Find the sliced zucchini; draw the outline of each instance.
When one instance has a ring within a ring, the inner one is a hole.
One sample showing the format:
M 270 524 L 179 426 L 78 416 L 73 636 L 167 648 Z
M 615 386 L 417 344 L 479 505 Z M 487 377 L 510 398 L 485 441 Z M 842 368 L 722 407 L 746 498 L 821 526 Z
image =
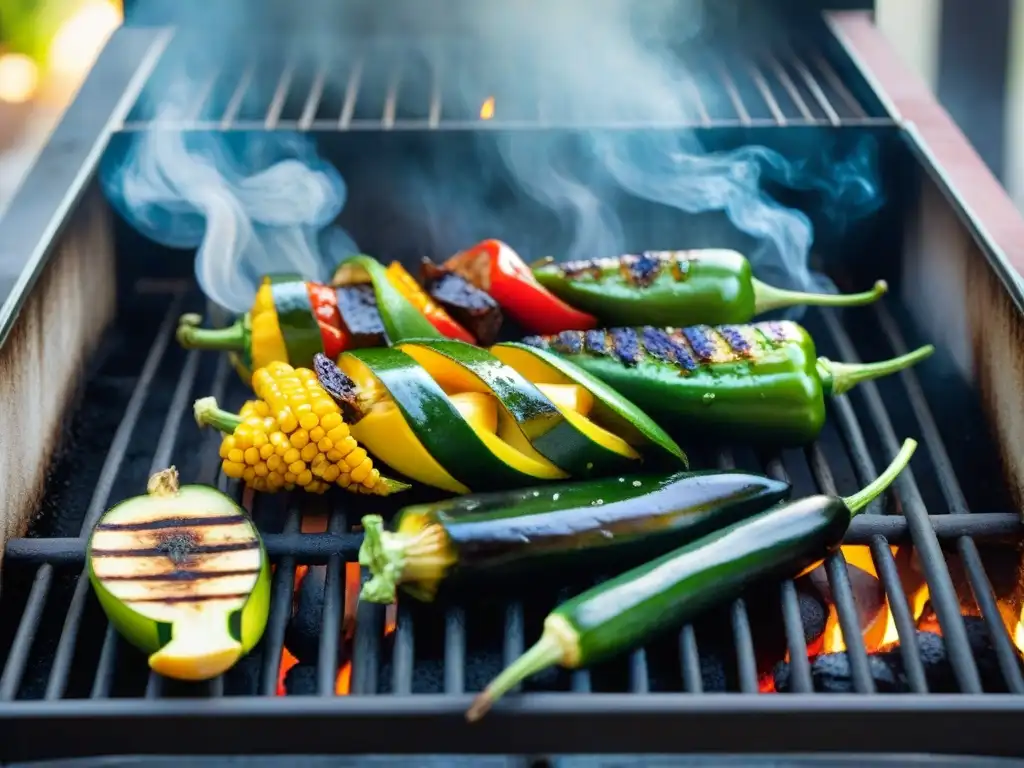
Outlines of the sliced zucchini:
M 271 277 L 271 291 L 278 321 L 288 354 L 288 362 L 295 367 L 311 367 L 314 355 L 323 351 L 323 343 L 320 328 L 311 303 L 306 283 L 298 275 L 276 275 Z
M 518 451 L 536 460 L 548 462 L 573 477 L 601 476 L 627 470 L 640 456 L 625 440 L 616 441 L 604 430 L 579 428 L 590 423 L 586 417 L 561 409 L 531 381 L 487 351 L 459 341 L 449 340 L 417 339 L 402 343 L 399 348 L 415 359 L 448 392 L 476 391 L 493 394 L 501 405 L 498 436 Z
M 184 680 L 206 680 L 225 672 L 254 647 L 265 630 L 270 601 L 270 573 L 268 560 L 257 530 L 243 509 L 216 489 L 195 485 L 179 487 L 177 472 L 173 467 L 151 476 L 146 495 L 128 499 L 107 511 L 91 533 L 87 554 L 88 573 L 96 595 L 112 625 L 131 643 L 149 655 L 149 667 L 163 676 Z
M 676 443 L 656 422 L 637 406 L 608 385 L 572 363 L 546 351 L 516 342 L 508 342 L 495 345 L 489 349 L 494 356 L 536 384 L 563 385 L 576 384 L 588 391 L 594 397 L 591 423 L 601 427 L 621 438 L 653 460 L 677 466 L 688 466 L 688 460 L 684 452 Z
M 503 489 L 521 487 L 543 479 L 553 479 L 566 476 L 556 468 L 534 461 L 501 442 L 496 433 L 498 418 L 496 401 L 490 393 L 465 392 L 449 397 L 423 367 L 399 349 L 379 348 L 353 351 L 343 354 L 338 362 L 339 368 L 354 381 L 361 397 L 374 402 L 353 429 L 353 436 L 384 463 L 420 482 L 457 493 L 466 493 L 472 488 Z

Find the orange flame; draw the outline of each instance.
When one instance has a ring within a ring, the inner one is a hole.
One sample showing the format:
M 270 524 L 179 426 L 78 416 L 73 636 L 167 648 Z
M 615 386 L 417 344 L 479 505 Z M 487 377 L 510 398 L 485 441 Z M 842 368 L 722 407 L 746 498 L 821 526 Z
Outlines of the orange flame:
M 493 96 L 489 96 L 483 103 L 480 109 L 479 115 L 481 120 L 489 120 L 493 118 L 495 113 L 495 100 Z

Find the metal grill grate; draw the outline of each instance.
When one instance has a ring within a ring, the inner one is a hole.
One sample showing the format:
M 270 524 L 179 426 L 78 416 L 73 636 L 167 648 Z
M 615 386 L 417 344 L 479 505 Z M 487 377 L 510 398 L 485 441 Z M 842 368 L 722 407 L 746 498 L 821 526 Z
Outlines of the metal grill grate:
M 122 129 L 130 132 L 150 128 L 213 130 L 295 130 L 310 131 L 539 128 L 544 127 L 724 127 L 890 125 L 890 118 L 857 100 L 818 44 L 801 42 L 751 48 L 733 42 L 691 43 L 675 52 L 682 73 L 679 118 L 667 122 L 656 115 L 631 113 L 612 106 L 604 113 L 568 113 L 564 98 L 544 99 L 544 80 L 558 79 L 558 71 L 543 71 L 535 64 L 516 69 L 517 82 L 508 84 L 507 62 L 467 42 L 411 48 L 393 41 L 359 42 L 323 56 L 308 53 L 291 55 L 256 46 L 238 60 L 199 67 L 190 44 L 181 38 L 171 45 Z M 189 107 L 171 117 L 158 113 L 172 91 Z
M 101 616 L 86 578 L 79 577 L 86 540 L 62 522 L 49 537 L 17 539 L 7 544 L 2 624 L 14 629 L 0 679 L 0 702 L 88 697 L 78 712 L 100 714 L 104 698 L 277 696 L 279 670 L 292 614 L 296 567 L 326 563 L 318 645 L 303 661 L 316 672 L 309 694 L 334 701 L 342 647 L 346 564 L 355 561 L 360 541 L 353 497 L 340 497 L 324 533 L 301 532 L 308 498 L 254 497 L 248 493 L 238 496 L 264 532 L 267 549 L 276 564 L 269 624 L 263 642 L 234 671 L 206 685 L 170 683 L 147 671 L 143 657 L 123 644 Z M 1019 656 L 1005 627 L 975 541 L 1018 534 L 1020 519 L 1015 513 L 970 513 L 916 374 L 911 369 L 898 378 L 935 472 L 945 507 L 930 516 L 913 472 L 906 472 L 897 487 L 903 514 L 883 515 L 879 505 L 855 521 L 845 543 L 868 545 L 902 641 L 899 646 L 909 691 L 924 694 L 929 688 L 910 610 L 890 544 L 912 543 L 928 586 L 957 689 L 978 694 L 992 685 L 984 681 L 961 615 L 961 604 L 941 546 L 956 547 L 991 641 L 1003 690 L 1024 694 Z M 75 481 L 72 489 L 93 488 L 87 510 L 74 522 L 84 534 L 112 501 L 139 491 L 147 473 L 176 462 L 185 482 L 229 484 L 217 472 L 217 437 L 197 431 L 188 416 L 193 399 L 210 393 L 234 407 L 246 396 L 223 357 L 179 350 L 173 343 L 174 323 L 182 310 L 199 305 L 199 298 L 183 285 L 155 302 L 166 309 L 152 336 L 134 333 L 150 343 L 142 370 L 131 373 L 132 391 L 103 461 Z M 479 689 L 500 664 L 511 662 L 536 635 L 535 618 L 551 605 L 507 603 L 496 631 L 484 637 L 477 612 L 453 606 L 442 616 L 400 605 L 394 632 L 384 636 L 385 608 L 361 602 L 355 611 L 355 634 L 350 646 L 351 702 L 367 701 L 375 694 L 408 694 L 428 690 L 453 696 Z M 732 639 L 716 649 L 699 647 L 697 629 L 685 626 L 674 639 L 677 667 L 666 673 L 662 651 L 635 650 L 614 684 L 598 671 L 578 670 L 566 676 L 527 684 L 533 690 L 560 690 L 570 708 L 591 699 L 570 694 L 594 691 L 702 693 L 707 652 L 732 654 L 735 691 L 758 693 L 757 648 L 758 621 L 743 598 L 728 610 Z M 830 492 L 874 477 L 878 466 L 861 423 L 866 419 L 885 459 L 898 451 L 898 437 L 877 385 L 866 384 L 860 409 L 846 396 L 835 398 L 830 418 L 838 438 L 768 458 L 763 465 L 771 476 L 793 478 L 795 493 Z M 865 694 L 877 691 L 861 631 L 854 591 L 842 552 L 826 561 L 826 571 L 848 655 L 853 690 Z M 790 579 L 780 586 L 781 613 L 793 692 L 810 693 L 815 689 L 796 586 Z M 808 320 L 828 334 L 823 344 L 853 362 L 859 355 L 840 315 L 825 309 Z M 895 320 L 884 306 L 873 310 L 890 352 L 903 353 L 906 345 Z M 437 640 L 435 667 L 423 677 L 422 649 L 429 636 Z M 44 505 L 45 516 L 61 503 L 59 482 Z M 713 459 L 719 467 L 735 466 L 735 455 L 726 451 Z M 245 751 L 244 735 L 220 746 Z M 157 432 L 143 429 L 145 420 L 162 425 Z M 17 599 L 19 577 L 28 599 Z M 508 751 L 516 750 L 515 739 L 505 739 Z M 164 377 L 173 373 L 177 382 L 171 387 Z

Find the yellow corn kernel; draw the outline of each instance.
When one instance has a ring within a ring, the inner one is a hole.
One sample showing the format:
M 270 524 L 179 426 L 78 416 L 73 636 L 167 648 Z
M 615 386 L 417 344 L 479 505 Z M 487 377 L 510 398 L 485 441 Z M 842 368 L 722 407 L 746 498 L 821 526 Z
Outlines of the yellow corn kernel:
M 312 430 L 318 427 L 319 421 L 318 417 L 310 411 L 306 413 L 301 413 L 298 419 L 300 427 L 307 430 Z
M 333 448 L 333 441 L 326 437 L 325 437 L 317 443 L 317 449 L 322 452 L 325 453 Z
M 307 431 L 300 428 L 295 431 L 289 436 L 290 442 L 292 446 L 301 450 L 309 441 L 309 435 Z
M 309 431 L 310 440 L 315 442 L 319 442 L 325 435 L 326 433 L 325 429 L 321 426 L 317 426 Z
M 312 443 L 308 443 L 300 452 L 300 456 L 303 461 L 308 463 L 316 457 L 318 453 L 318 447 Z
M 254 447 L 249 447 L 244 453 L 245 462 L 250 465 L 255 465 L 260 462 L 260 457 L 259 450 Z
M 322 471 L 320 476 L 322 480 L 328 483 L 333 483 L 341 473 L 341 471 L 337 465 L 330 464 L 326 466 Z
M 299 460 L 300 458 L 300 452 L 294 448 L 290 448 L 283 456 L 283 460 L 285 464 L 289 465 Z
M 301 473 L 307 469 L 305 462 L 300 461 L 296 461 L 288 465 L 288 469 L 291 474 L 297 476 Z
M 240 479 L 242 476 L 245 469 L 244 465 L 238 462 L 224 461 L 222 464 L 222 470 L 227 477 L 235 479 Z
M 238 448 L 233 448 L 227 453 L 229 454 L 225 457 L 228 461 L 241 464 L 244 463 L 244 451 Z
M 260 458 L 265 461 L 276 455 L 275 454 L 275 447 L 268 442 L 265 442 L 259 449 Z
M 356 483 L 362 483 L 370 473 L 372 469 L 372 463 L 368 460 L 366 460 L 351 470 L 351 480 Z
M 351 469 L 356 467 L 363 463 L 367 458 L 367 452 L 362 447 L 357 447 L 345 455 L 344 460 L 345 464 Z
M 297 475 L 296 481 L 298 485 L 303 486 L 308 486 L 312 482 L 313 478 L 311 472 L 307 469 Z

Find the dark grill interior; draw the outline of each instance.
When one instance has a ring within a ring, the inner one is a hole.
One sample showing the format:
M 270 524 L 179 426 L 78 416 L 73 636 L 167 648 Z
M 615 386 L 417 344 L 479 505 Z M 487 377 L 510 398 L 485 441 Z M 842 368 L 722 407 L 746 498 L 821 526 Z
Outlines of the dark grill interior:
M 523 584 L 521 592 L 459 605 L 419 606 L 402 599 L 396 612 L 354 601 L 360 516 L 429 498 L 426 494 L 368 501 L 339 493 L 323 499 L 242 495 L 218 473 L 218 435 L 199 431 L 190 416 L 193 399 L 210 394 L 234 410 L 248 395 L 223 356 L 180 350 L 172 337 L 179 314 L 204 309 L 187 257 L 154 246 L 118 223 L 119 314 L 86 376 L 30 537 L 8 543 L 0 599 L 0 702 L 83 699 L 81 713 L 113 714 L 108 699 L 202 698 L 239 701 L 284 696 L 271 715 L 301 715 L 287 703 L 307 697 L 349 702 L 348 712 L 385 730 L 389 717 L 422 718 L 477 690 L 537 637 L 544 614 L 580 584 Z M 525 692 L 554 692 L 558 700 L 544 704 L 573 717 L 645 706 L 584 694 L 731 693 L 1024 693 L 1021 652 L 1018 527 L 975 394 L 956 374 L 943 349 L 914 369 L 833 400 L 823 437 L 809 449 L 762 455 L 742 447 L 709 454 L 684 442 L 696 467 L 740 467 L 791 479 L 795 496 L 852 491 L 873 478 L 909 436 L 922 446 L 891 494 L 854 522 L 843 549 L 809 577 L 766 586 L 643 649 L 590 670 L 549 672 L 525 683 Z M 187 82 L 191 113 L 165 116 L 159 128 L 194 131 L 314 130 L 321 151 L 340 168 L 351 195 L 340 222 L 370 254 L 413 262 L 423 253 L 439 258 L 481 237 L 544 239 L 553 229 L 542 213 L 482 171 L 467 186 L 493 184 L 507 215 L 498 232 L 483 222 L 438 235 L 427 211 L 400 212 L 405 167 L 427 185 L 441 179 L 469 129 L 550 128 L 572 158 L 573 127 L 651 128 L 648 115 L 563 115 L 542 99 L 518 102 L 487 86 L 487 66 L 471 68 L 481 82 L 479 103 L 453 99 L 428 54 L 400 57 L 384 42 L 338 62 L 270 55 L 228 60 L 213 69 L 189 56 L 188 43 L 175 41 L 147 88 L 150 96 Z M 250 508 L 276 566 L 270 622 L 261 644 L 231 672 L 207 685 L 164 681 L 108 626 L 82 570 L 86 532 L 111 504 L 143 491 L 148 474 L 173 463 L 185 482 L 217 484 Z M 898 249 L 914 166 L 896 128 L 870 93 L 846 84 L 825 46 L 801 41 L 753 51 L 743 44 L 689 46 L 684 53 L 695 75 L 689 117 L 664 129 L 695 127 L 710 148 L 765 144 L 798 158 L 801 146 L 878 141 L 886 205 L 852 230 L 839 227 L 809 199 L 795 198 L 815 223 L 817 262 L 845 289 L 884 276 L 895 290 L 876 308 L 809 312 L 803 319 L 823 355 L 848 362 L 886 358 L 931 340 L 901 306 Z M 629 249 L 750 246 L 722 217 L 686 215 L 624 195 L 606 202 L 622 212 Z M 509 726 L 452 744 L 424 720 L 409 739 L 363 731 L 362 740 L 396 749 L 514 751 L 520 747 Z M 56 743 L 33 746 L 40 755 L 98 749 L 110 724 L 95 720 Z M 223 733 L 215 751 L 244 752 L 282 738 L 241 720 Z M 142 97 L 110 145 L 116 155 L 136 131 L 155 126 L 154 98 Z M 129 701 L 123 713 L 183 717 L 209 701 L 161 711 L 170 702 Z M 127 725 L 120 743 L 144 751 L 154 730 Z M 672 734 L 636 734 L 642 748 L 666 748 Z M 482 121 L 476 111 L 488 96 L 496 98 L 494 119 Z M 567 748 L 587 749 L 578 721 Z M 812 723 L 805 747 L 828 743 Z M 519 702 L 512 696 L 491 716 L 499 719 Z M 203 75 L 182 79 L 186 61 Z M 322 749 L 326 734 L 300 746 Z M 465 62 L 481 62 L 467 44 Z M 54 709 L 59 718 L 80 711 Z

